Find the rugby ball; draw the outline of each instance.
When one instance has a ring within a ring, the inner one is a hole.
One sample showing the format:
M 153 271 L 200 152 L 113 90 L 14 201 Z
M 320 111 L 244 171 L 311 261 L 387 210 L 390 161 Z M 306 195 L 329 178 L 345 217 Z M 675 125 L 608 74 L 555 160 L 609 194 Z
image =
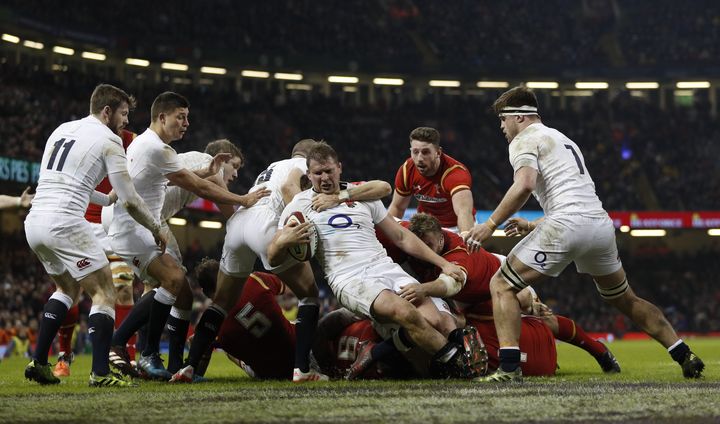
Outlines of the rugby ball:
M 305 243 L 295 245 L 287 249 L 289 255 L 299 262 L 307 261 L 315 255 L 318 245 L 318 239 L 315 225 L 310 226 L 310 241 Z M 299 211 L 295 211 L 290 214 L 285 221 L 284 224 L 286 226 L 294 222 L 300 224 L 307 222 L 307 220 L 303 213 Z

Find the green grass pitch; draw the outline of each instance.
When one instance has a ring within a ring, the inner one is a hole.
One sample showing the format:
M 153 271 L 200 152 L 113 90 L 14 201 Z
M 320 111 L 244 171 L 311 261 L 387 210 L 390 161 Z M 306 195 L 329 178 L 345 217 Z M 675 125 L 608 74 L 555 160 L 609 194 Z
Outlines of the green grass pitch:
M 720 339 L 690 339 L 689 344 L 706 363 L 705 379 L 691 382 L 682 378 L 680 369 L 660 346 L 651 341 L 618 341 L 610 345 L 623 369 L 621 375 L 604 376 L 592 358 L 575 347 L 565 344 L 558 345 L 559 370 L 555 378 L 526 378 L 523 384 L 493 386 L 464 381 L 412 381 L 408 382 L 376 381 L 312 383 L 297 385 L 287 382 L 260 382 L 250 380 L 221 354 L 216 354 L 208 372 L 211 383 L 192 385 L 174 385 L 156 382 L 142 382 L 140 387 L 132 389 L 87 388 L 90 356 L 80 356 L 72 367 L 72 375 L 58 386 L 42 387 L 24 380 L 23 369 L 28 361 L 23 358 L 9 358 L 0 363 L 0 422 L 79 422 L 94 423 L 149 422 L 178 423 L 270 422 L 289 423 L 312 422 L 343 423 L 366 422 L 382 423 L 421 422 L 625 422 L 674 423 L 720 422 Z

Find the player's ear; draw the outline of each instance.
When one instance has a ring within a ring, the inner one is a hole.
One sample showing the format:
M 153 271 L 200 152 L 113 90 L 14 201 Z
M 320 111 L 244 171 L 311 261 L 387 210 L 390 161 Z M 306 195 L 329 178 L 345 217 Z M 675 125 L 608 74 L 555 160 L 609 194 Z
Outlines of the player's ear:
M 105 105 L 102 110 L 102 114 L 106 115 L 109 120 L 113 113 L 113 112 L 112 108 L 108 105 Z

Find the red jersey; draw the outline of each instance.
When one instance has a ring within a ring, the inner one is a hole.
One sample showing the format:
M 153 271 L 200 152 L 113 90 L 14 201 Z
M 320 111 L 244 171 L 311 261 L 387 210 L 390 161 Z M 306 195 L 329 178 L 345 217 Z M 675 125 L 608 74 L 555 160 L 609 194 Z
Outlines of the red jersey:
M 355 322 L 349 325 L 340 333 L 336 339 L 330 341 L 330 348 L 334 362 L 334 366 L 338 369 L 343 370 L 347 370 L 352 364 L 355 361 L 359 344 L 367 341 L 378 342 L 382 341 L 381 337 L 377 334 L 372 325 L 371 320 L 364 320 Z M 371 378 L 376 373 L 372 370 L 368 370 L 365 374 L 364 378 Z
M 440 160 L 440 165 L 437 172 L 431 177 L 426 177 L 420 174 L 411 158 L 407 159 L 398 170 L 395 179 L 395 191 L 402 196 L 414 195 L 418 202 L 418 212 L 424 212 L 434 216 L 439 220 L 441 225 L 448 228 L 457 226 L 457 220 L 452 203 L 452 196 L 459 191 L 471 189 L 471 174 L 463 164 L 451 157 L 443 153 Z M 476 211 L 473 207 L 472 214 L 475 215 Z
M 256 272 L 249 276 L 245 284 L 241 297 L 222 324 L 218 337 L 219 346 L 232 356 L 243 361 L 255 371 L 256 377 L 267 379 L 291 379 L 293 374 L 295 346 L 295 327 L 285 317 L 275 297 L 285 292 L 285 285 L 276 275 L 266 273 Z
M 101 223 L 101 218 L 102 206 L 90 203 L 87 208 L 85 217 L 87 221 L 94 223 Z M 121 137 L 124 149 L 127 150 L 128 147 L 137 134 L 127 130 L 121 130 Z M 107 176 L 106 176 L 95 189 L 101 193 L 108 194 L 112 189 L 112 187 Z

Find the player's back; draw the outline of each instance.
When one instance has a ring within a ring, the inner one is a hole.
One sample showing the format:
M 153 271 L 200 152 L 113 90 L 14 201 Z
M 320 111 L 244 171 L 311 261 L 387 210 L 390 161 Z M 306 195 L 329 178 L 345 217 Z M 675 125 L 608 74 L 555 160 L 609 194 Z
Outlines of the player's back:
M 106 155 L 124 155 L 120 137 L 95 117 L 89 116 L 82 119 L 62 124 L 52 133 L 46 144 L 41 164 L 37 190 L 32 205 L 30 216 L 41 214 L 59 214 L 83 217 L 88 206 L 90 197 L 98 184 L 107 174 Z
M 305 158 L 291 158 L 271 163 L 264 171 L 259 174 L 255 181 L 254 186 L 249 190 L 252 192 L 262 188 L 270 189 L 272 193 L 268 196 L 259 200 L 253 207 L 264 207 L 269 208 L 275 212 L 279 217 L 285 205 L 283 200 L 281 188 L 288 178 L 290 173 L 296 168 L 300 169 L 303 173 L 307 173 L 307 164 Z
M 185 207 L 189 203 L 198 198 L 198 196 L 191 192 L 176 186 L 167 187 L 166 193 L 161 212 L 161 219 L 164 221 L 172 217 Z M 190 171 L 194 171 L 206 168 L 212 160 L 212 156 L 203 152 L 192 151 L 184 153 L 178 154 L 178 159 L 182 167 Z
M 509 148 L 511 162 L 515 170 L 524 163 L 534 163 L 539 173 L 536 188 L 533 194 L 539 202 L 546 216 L 561 214 L 606 215 L 601 203 L 596 193 L 594 183 L 585 165 L 582 153 L 577 145 L 562 133 L 541 123 L 530 124 L 511 141 Z

